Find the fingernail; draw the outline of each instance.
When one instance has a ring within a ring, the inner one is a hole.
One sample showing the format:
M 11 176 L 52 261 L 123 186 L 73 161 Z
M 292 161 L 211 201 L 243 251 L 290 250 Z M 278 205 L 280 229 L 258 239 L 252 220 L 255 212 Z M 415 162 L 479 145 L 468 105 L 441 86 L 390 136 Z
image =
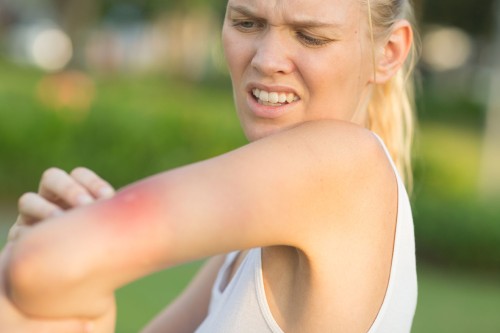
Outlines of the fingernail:
M 103 198 L 103 199 L 112 197 L 114 194 L 114 190 L 112 188 L 105 186 L 107 187 L 103 187 L 98 191 L 99 198 Z
M 86 205 L 92 203 L 94 200 L 87 194 L 82 194 L 77 197 L 77 203 L 80 205 Z

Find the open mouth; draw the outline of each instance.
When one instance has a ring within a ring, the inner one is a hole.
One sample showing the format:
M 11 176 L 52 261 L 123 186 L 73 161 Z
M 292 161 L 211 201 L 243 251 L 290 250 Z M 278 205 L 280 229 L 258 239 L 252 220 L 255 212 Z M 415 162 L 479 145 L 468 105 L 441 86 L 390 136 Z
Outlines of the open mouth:
M 292 103 L 301 99 L 293 93 L 271 92 L 254 88 L 252 91 L 252 95 L 254 96 L 258 103 L 263 105 L 270 106 L 281 106 Z

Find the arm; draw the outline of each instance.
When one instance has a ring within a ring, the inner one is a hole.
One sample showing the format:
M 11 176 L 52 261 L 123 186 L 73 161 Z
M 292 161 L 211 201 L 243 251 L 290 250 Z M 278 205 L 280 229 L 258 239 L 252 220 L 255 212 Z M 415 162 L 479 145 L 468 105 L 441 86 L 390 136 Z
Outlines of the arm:
M 83 168 L 75 168 L 70 175 L 61 170 L 53 168 L 46 171 L 42 177 L 38 193 L 28 193 L 22 196 L 19 201 L 19 215 L 16 222 L 10 230 L 8 242 L 0 252 L 0 332 L 20 333 L 24 332 L 79 333 L 99 333 L 112 332 L 114 328 L 115 311 L 114 304 L 100 317 L 89 320 L 83 320 L 79 318 L 61 318 L 53 319 L 28 316 L 8 300 L 4 274 L 11 251 L 18 238 L 28 230 L 48 217 L 61 214 L 66 209 L 84 204 L 79 198 L 85 198 L 85 202 L 94 201 L 100 199 L 104 196 L 109 197 L 114 191 L 110 185 L 90 170 Z
M 208 312 L 208 307 L 210 300 L 212 287 L 218 272 L 224 261 L 225 256 L 221 255 L 209 259 L 205 265 L 200 270 L 195 277 L 181 295 L 151 322 L 141 333 L 166 333 L 170 332 L 181 333 L 190 333 L 194 332 L 204 319 Z
M 8 298 L 6 293 L 5 286 L 4 275 L 0 274 L 0 328 L 0 332 L 18 333 L 33 332 L 44 333 L 42 332 L 59 333 L 110 333 L 114 331 L 115 321 L 115 310 L 114 306 L 110 308 L 102 315 L 91 320 L 87 320 L 80 318 L 59 318 L 57 319 L 27 316 L 24 312 L 20 311 Z M 0 273 L 4 272 L 6 261 L 12 248 L 12 244 L 8 243 L 0 252 Z
M 237 249 L 274 245 L 290 245 L 308 252 L 315 247 L 323 229 L 331 233 L 346 227 L 341 223 L 332 221 L 344 221 L 347 213 L 355 220 L 357 212 L 354 205 L 361 191 L 375 191 L 381 189 L 376 182 L 380 177 L 377 155 L 385 157 L 375 138 L 367 131 L 358 127 L 339 122 L 317 122 L 303 125 L 253 143 L 222 156 L 160 174 L 135 184 L 121 191 L 112 199 L 74 210 L 36 226 L 19 241 L 13 252 L 7 274 L 12 300 L 27 313 L 50 316 L 95 317 L 107 308 L 110 296 L 115 289 L 131 281 L 157 270 L 204 257 Z M 374 189 L 365 187 L 367 179 L 372 183 Z

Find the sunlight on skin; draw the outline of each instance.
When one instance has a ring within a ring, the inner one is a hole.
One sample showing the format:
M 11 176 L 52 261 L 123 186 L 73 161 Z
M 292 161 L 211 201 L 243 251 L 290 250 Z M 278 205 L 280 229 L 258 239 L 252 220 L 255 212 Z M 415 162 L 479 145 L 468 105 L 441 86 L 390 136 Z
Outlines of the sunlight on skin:
M 126 269 L 132 265 L 150 269 L 152 265 L 157 265 L 158 254 L 168 249 L 158 249 L 157 246 L 167 245 L 169 223 L 165 223 L 167 216 L 168 187 L 165 180 L 161 177 L 155 176 L 129 186 L 118 192 L 112 199 L 96 203 L 93 208 L 81 210 L 78 219 L 85 223 L 94 224 L 91 228 L 97 244 L 105 243 L 103 250 L 107 251 L 106 255 L 113 257 L 113 265 L 115 269 Z M 118 257 L 122 259 L 123 263 L 117 262 Z M 134 249 L 129 245 L 134 243 Z M 123 256 L 125 250 L 127 255 Z
M 156 179 L 148 179 L 148 180 L 137 183 L 127 187 L 117 193 L 113 199 L 96 204 L 96 213 L 90 210 L 88 214 L 100 214 L 98 220 L 107 221 L 109 225 L 119 230 L 113 230 L 113 232 L 134 232 L 137 227 L 144 227 L 140 222 L 149 220 L 149 217 L 162 213 L 161 206 L 164 206 L 164 195 L 160 201 L 158 192 L 163 188 L 163 184 Z

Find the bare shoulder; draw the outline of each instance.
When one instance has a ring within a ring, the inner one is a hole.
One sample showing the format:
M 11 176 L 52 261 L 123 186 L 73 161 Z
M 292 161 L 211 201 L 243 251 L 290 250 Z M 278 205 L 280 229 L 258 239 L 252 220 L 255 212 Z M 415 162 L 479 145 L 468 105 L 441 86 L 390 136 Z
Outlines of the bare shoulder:
M 350 123 L 338 121 L 325 120 L 305 123 L 282 134 L 282 139 L 302 151 L 296 156 L 306 159 L 311 166 L 322 178 L 323 185 L 329 186 L 328 190 L 337 195 L 342 192 L 341 198 L 353 199 L 357 202 L 364 199 L 374 201 L 382 201 L 386 199 L 383 195 L 387 188 L 396 189 L 397 185 L 395 174 L 390 159 L 381 142 L 374 133 L 365 128 Z
M 263 258 L 264 276 L 269 293 L 268 302 L 277 321 L 287 331 L 343 331 L 346 326 L 355 331 L 366 331 L 375 318 L 382 303 L 389 277 L 397 213 L 397 182 L 394 171 L 381 143 L 373 133 L 365 129 L 341 122 L 322 121 L 301 125 L 283 134 L 283 137 L 300 137 L 310 151 L 309 155 L 314 164 L 325 164 L 315 169 L 321 176 L 323 184 L 318 188 L 313 200 L 308 202 L 315 208 L 309 210 L 307 226 L 301 234 L 299 251 L 281 248 L 268 248 Z M 283 287 L 283 275 L 294 277 L 287 286 Z M 277 258 L 290 265 L 279 266 Z
M 313 174 L 312 176 L 304 172 L 303 176 L 315 186 L 311 199 L 317 210 L 322 212 L 321 216 L 311 216 L 315 223 L 309 223 L 309 230 L 323 234 L 324 226 L 321 221 L 327 224 L 330 228 L 345 228 L 347 224 L 350 229 L 357 228 L 367 229 L 375 226 L 374 220 L 386 223 L 394 224 L 394 219 L 381 218 L 377 220 L 376 216 L 384 216 L 389 213 L 394 215 L 397 204 L 397 180 L 390 159 L 381 142 L 374 133 L 362 127 L 345 122 L 326 120 L 305 123 L 269 139 L 284 142 L 276 146 L 288 145 L 293 146 L 297 153 L 289 155 L 298 159 L 302 159 Z
M 290 143 L 299 144 L 296 148 L 304 148 L 310 153 L 310 157 L 314 157 L 335 164 L 334 167 L 341 169 L 343 165 L 348 166 L 352 173 L 363 168 L 370 168 L 376 165 L 391 170 L 391 166 L 388 158 L 380 142 L 372 132 L 365 128 L 347 122 L 330 120 L 320 120 L 301 124 L 284 132 L 277 135 L 278 138 L 271 137 L 270 140 L 291 140 Z M 353 165 L 357 165 L 355 170 L 352 169 Z

